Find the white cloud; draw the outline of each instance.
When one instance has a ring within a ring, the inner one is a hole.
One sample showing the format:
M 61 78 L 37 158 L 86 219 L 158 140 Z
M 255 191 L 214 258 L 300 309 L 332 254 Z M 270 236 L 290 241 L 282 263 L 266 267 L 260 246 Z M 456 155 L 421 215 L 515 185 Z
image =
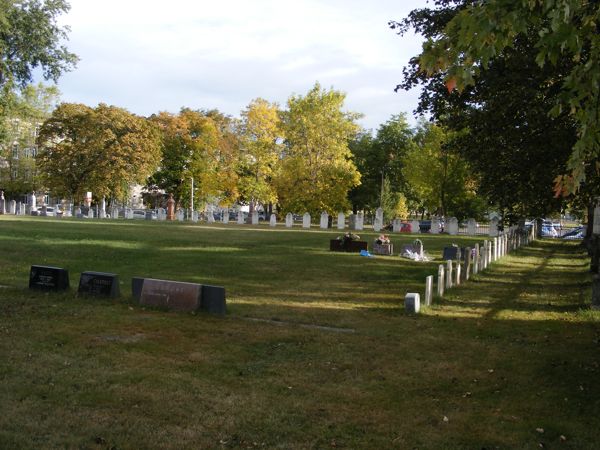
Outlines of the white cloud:
M 419 39 L 397 36 L 387 26 L 387 20 L 403 18 L 411 9 L 425 5 L 425 0 L 402 2 L 387 0 L 362 1 L 322 0 L 279 1 L 271 0 L 224 0 L 217 2 L 182 0 L 71 0 L 72 10 L 60 20 L 71 27 L 69 48 L 81 57 L 79 68 L 62 78 L 59 84 L 65 101 L 76 101 L 91 104 L 102 102 L 123 106 L 133 112 L 147 115 L 160 110 L 177 111 L 182 105 L 194 108 L 218 108 L 229 115 L 237 115 L 252 99 L 260 96 L 283 105 L 291 94 L 303 94 L 318 80 L 325 87 L 332 86 L 347 93 L 348 108 L 364 114 L 363 125 L 373 129 L 393 115 L 403 111 L 410 113 L 416 106 L 416 94 L 394 93 L 393 89 L 401 79 L 403 65 L 420 49 Z

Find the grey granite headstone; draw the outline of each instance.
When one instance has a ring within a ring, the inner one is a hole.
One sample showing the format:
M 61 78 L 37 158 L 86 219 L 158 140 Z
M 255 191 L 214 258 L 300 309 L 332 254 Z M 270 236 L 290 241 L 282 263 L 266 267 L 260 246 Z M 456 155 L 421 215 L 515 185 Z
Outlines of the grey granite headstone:
M 342 230 L 345 229 L 345 215 L 343 212 L 339 212 L 338 214 L 337 223 L 337 228 L 338 230 Z
M 329 216 L 327 212 L 323 211 L 321 214 L 320 223 L 320 228 L 323 229 L 328 229 L 329 223 Z
M 271 214 L 270 217 L 270 221 L 269 223 L 271 227 L 275 227 L 277 224 L 277 218 L 275 214 Z
M 30 270 L 29 287 L 31 289 L 47 291 L 58 291 L 67 290 L 69 287 L 69 280 L 68 271 L 65 269 L 56 267 L 32 265 Z
M 309 213 L 307 211 L 303 216 L 303 220 L 302 227 L 307 229 L 311 227 L 311 217 Z
M 416 293 L 406 293 L 404 301 L 405 311 L 410 314 L 415 314 L 419 313 L 420 309 L 420 294 Z
M 110 273 L 86 271 L 86 272 L 81 273 L 78 290 L 78 293 L 91 296 L 116 298 L 120 295 L 118 275 Z
M 285 225 L 288 229 L 289 228 L 293 227 L 293 214 L 291 213 L 287 213 L 286 216 L 285 221 Z

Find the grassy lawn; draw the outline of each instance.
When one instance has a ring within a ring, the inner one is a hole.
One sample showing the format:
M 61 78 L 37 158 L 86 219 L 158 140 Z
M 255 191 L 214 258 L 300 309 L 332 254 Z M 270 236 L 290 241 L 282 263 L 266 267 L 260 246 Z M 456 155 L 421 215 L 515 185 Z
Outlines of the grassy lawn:
M 540 448 L 596 448 L 600 440 L 600 313 L 589 311 L 590 288 L 587 259 L 575 243 L 543 241 L 508 257 L 414 317 L 403 313 L 402 300 L 407 291 L 423 292 L 425 276 L 436 273 L 444 245 L 454 242 L 464 246 L 476 242 L 472 237 L 422 236 L 425 248 L 435 261 L 421 263 L 394 257 L 371 258 L 328 252 L 328 241 L 340 232 L 229 225 L 206 226 L 138 221 L 82 221 L 0 216 L 0 448 L 356 448 Z M 130 279 L 143 276 L 226 286 L 229 315 L 224 318 L 141 309 L 130 298 Z M 123 297 L 115 301 L 76 297 L 75 289 L 81 272 L 87 270 L 119 273 Z M 26 289 L 30 264 L 55 265 L 69 269 L 73 290 L 62 294 L 43 294 Z M 416 236 L 393 236 L 396 251 Z M 371 243 L 375 233 L 360 233 Z

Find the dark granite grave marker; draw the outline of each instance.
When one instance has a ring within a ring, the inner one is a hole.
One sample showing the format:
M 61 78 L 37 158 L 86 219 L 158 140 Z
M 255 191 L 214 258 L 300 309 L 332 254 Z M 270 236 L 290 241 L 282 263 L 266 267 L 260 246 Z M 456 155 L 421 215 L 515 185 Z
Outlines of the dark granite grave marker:
M 455 246 L 451 246 L 449 247 L 444 247 L 443 252 L 443 260 L 460 260 L 461 258 L 462 253 L 460 248 Z
M 55 267 L 32 265 L 30 271 L 29 288 L 48 291 L 59 291 L 69 289 L 69 279 L 68 272 L 66 269 Z
M 212 314 L 225 315 L 226 313 L 226 305 L 225 288 L 220 286 L 202 285 L 200 309 Z
M 132 277 L 132 297 L 138 302 L 140 301 L 144 280 L 144 278 L 138 277 Z
M 115 298 L 120 296 L 118 276 L 112 273 L 94 272 L 88 271 L 81 274 L 79 284 L 78 293 L 87 295 L 108 297 Z

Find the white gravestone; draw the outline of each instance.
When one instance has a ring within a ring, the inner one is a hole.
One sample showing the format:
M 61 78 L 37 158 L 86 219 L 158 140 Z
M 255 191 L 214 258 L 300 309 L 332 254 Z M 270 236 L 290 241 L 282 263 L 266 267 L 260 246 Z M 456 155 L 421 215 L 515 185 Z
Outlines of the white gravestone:
M 443 297 L 444 293 L 445 282 L 444 281 L 444 274 L 445 270 L 444 269 L 444 265 L 440 264 L 438 267 L 438 273 L 437 290 L 437 294 L 439 297 Z
M 20 202 L 18 202 L 16 211 L 16 215 L 22 215 L 23 213 L 23 204 Z
M 337 224 L 337 229 L 339 230 L 343 230 L 345 227 L 345 215 L 343 212 L 339 212 L 341 213 L 338 213 Z
M 252 213 L 251 217 L 251 221 L 252 225 L 258 225 L 259 221 L 259 218 L 258 211 L 254 210 Z
M 0 214 L 6 214 L 6 203 L 4 195 L 2 191 L 0 191 Z
M 402 221 L 399 219 L 394 219 L 392 222 L 392 232 L 397 233 L 401 232 L 402 225 Z
M 456 217 L 452 217 L 448 219 L 447 226 L 447 230 L 448 234 L 453 235 L 457 235 L 458 233 L 458 221 Z
M 103 219 L 106 218 L 106 202 L 105 197 L 103 197 L 101 203 L 101 205 L 99 213 L 99 218 Z
M 229 210 L 228 208 L 224 208 L 222 212 L 222 223 L 224 224 L 228 224 L 229 222 Z
M 489 232 L 489 236 L 492 237 L 497 237 L 498 235 L 498 227 L 499 219 L 495 217 L 493 217 L 490 221 Z
M 320 222 L 320 228 L 323 229 L 327 229 L 329 224 L 329 216 L 327 212 L 323 211 L 321 215 Z
M 440 222 L 438 218 L 433 218 L 431 221 L 430 233 L 433 234 L 439 234 L 441 230 L 440 229 Z
M 303 220 L 302 227 L 305 228 L 310 228 L 311 224 L 311 217 L 309 213 L 307 211 L 303 216 Z
M 420 233 L 420 223 L 418 220 L 415 220 L 411 221 L 411 233 Z
M 9 203 L 9 214 L 11 214 L 15 215 L 17 210 L 16 209 L 16 202 L 15 200 L 11 200 Z
M 420 309 L 420 294 L 416 293 L 406 293 L 404 303 L 405 311 L 410 314 L 414 314 L 419 313 Z
M 198 211 L 193 211 L 192 214 L 192 221 L 193 223 L 197 223 L 199 220 L 199 215 Z
M 238 225 L 240 225 L 244 224 L 244 216 L 242 210 L 238 211 L 237 222 Z
M 477 223 L 475 219 L 474 218 L 470 218 L 467 223 L 467 233 L 469 236 L 473 236 L 477 234 Z
M 476 243 L 474 249 L 473 273 L 474 275 L 478 274 L 479 270 L 480 260 L 480 247 L 478 243 Z
M 159 222 L 160 221 L 166 221 L 166 210 L 163 208 L 159 208 L 157 214 Z
M 429 307 L 432 303 L 433 291 L 433 275 L 431 275 L 426 277 L 425 296 L 425 305 Z
M 452 287 L 453 279 L 452 281 L 453 267 L 452 260 L 447 260 L 446 263 L 446 277 L 445 282 L 446 280 L 446 286 L 445 284 L 446 289 L 450 289 Z
M 35 193 L 33 193 L 29 195 L 29 207 L 32 209 L 30 210 L 35 210 L 36 208 L 36 198 Z
M 288 228 L 292 228 L 293 226 L 293 214 L 291 213 L 287 213 L 286 215 L 285 222 L 285 226 Z
M 180 208 L 177 212 L 177 218 L 180 222 L 184 221 L 184 211 L 181 209 Z
M 94 216 L 93 208 L 89 207 L 88 212 L 88 218 L 93 220 Z
M 361 212 L 359 212 L 356 217 L 356 222 L 355 229 L 359 231 L 363 230 L 364 226 L 364 214 Z
M 375 232 L 379 232 L 383 227 L 383 211 L 381 207 L 378 207 L 376 211 L 374 226 L 374 230 Z
M 270 217 L 270 225 L 271 227 L 275 227 L 277 224 L 277 219 L 275 214 L 271 214 Z
M 213 210 L 212 208 L 209 208 L 207 212 L 207 222 L 210 224 L 216 223 L 215 222 Z M 197 218 L 196 221 L 198 220 Z M 192 216 L 193 218 L 193 215 Z

